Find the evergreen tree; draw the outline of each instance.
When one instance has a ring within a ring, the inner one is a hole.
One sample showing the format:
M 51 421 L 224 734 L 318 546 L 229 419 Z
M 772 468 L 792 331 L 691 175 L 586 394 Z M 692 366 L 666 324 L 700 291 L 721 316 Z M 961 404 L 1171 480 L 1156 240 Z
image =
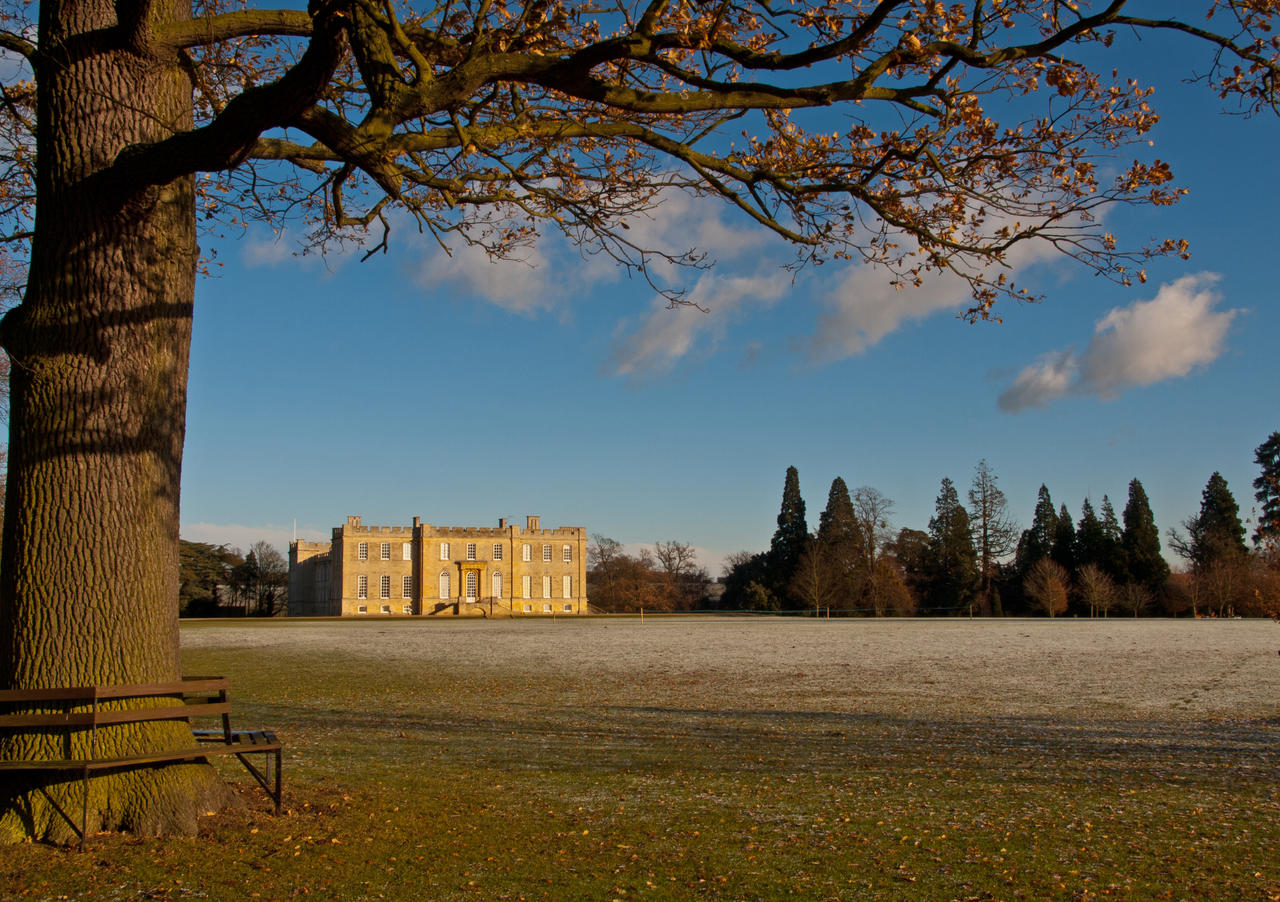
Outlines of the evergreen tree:
M 1273 432 L 1269 438 L 1255 449 L 1255 460 L 1261 469 L 1261 473 L 1253 482 L 1256 500 L 1261 506 L 1257 518 L 1257 525 L 1252 540 L 1259 545 L 1280 545 L 1280 432 Z
M 1075 539 L 1075 557 L 1078 569 L 1091 565 L 1101 567 L 1106 556 L 1106 539 L 1102 523 L 1095 511 L 1090 500 L 1086 498 L 1082 504 L 1081 517 L 1076 526 Z
M 781 506 L 777 521 L 777 528 L 772 539 L 769 554 L 769 565 L 773 594 L 779 598 L 785 597 L 797 569 L 800 558 L 810 541 L 805 512 L 805 503 L 801 495 L 797 470 L 793 465 L 786 470 Z
M 930 539 L 926 561 L 928 606 L 951 609 L 970 608 L 976 600 L 979 581 L 977 556 L 974 546 L 968 513 L 960 503 L 956 489 L 950 478 L 944 478 L 935 505 L 935 515 L 929 522 Z
M 725 590 L 720 600 L 719 609 L 728 611 L 749 610 L 777 610 L 780 606 L 777 597 L 769 587 L 770 581 L 769 556 L 767 552 L 752 553 L 743 551 L 733 554 L 726 563 L 724 577 Z
M 1202 494 L 1202 503 L 1197 516 L 1184 521 L 1185 535 L 1172 529 L 1170 533 L 1171 544 L 1177 553 L 1189 561 L 1195 571 L 1200 572 L 1217 563 L 1241 560 L 1247 553 L 1244 537 L 1245 529 L 1240 519 L 1238 506 L 1224 478 L 1216 471 L 1210 478 Z
M 1126 564 L 1123 543 L 1123 532 L 1113 506 L 1108 496 L 1104 494 L 1101 506 L 1101 518 L 1103 537 L 1102 558 L 1098 563 L 1105 573 L 1118 583 L 1122 584 L 1128 581 L 1128 569 Z
M 1016 524 L 1008 513 L 1006 496 L 998 487 L 997 478 L 984 458 L 976 465 L 973 483 L 968 493 L 970 522 L 973 530 L 982 584 L 981 592 L 983 612 L 1002 617 L 1003 612 L 999 593 L 993 590 L 992 584 L 1000 559 L 1014 550 L 1018 533 Z
M 836 477 L 831 484 L 826 507 L 820 515 L 818 530 L 815 539 L 818 554 L 803 562 L 807 565 L 804 585 L 830 584 L 832 597 L 847 607 L 855 599 L 863 545 L 861 530 L 847 485 L 841 477 Z
M 1130 483 L 1128 501 L 1123 512 L 1123 522 L 1122 545 L 1129 581 L 1145 586 L 1152 594 L 1158 594 L 1163 588 L 1168 579 L 1170 570 L 1161 553 L 1159 535 L 1146 493 L 1139 480 L 1135 478 Z
M 1075 525 L 1064 502 L 1057 515 L 1057 522 L 1055 526 L 1053 545 L 1049 556 L 1069 574 L 1073 573 L 1076 568 Z
M 1048 488 L 1042 484 L 1039 490 L 1031 526 L 1023 532 L 1018 544 L 1016 555 L 1016 565 L 1019 572 L 1025 575 L 1038 560 L 1051 555 L 1057 533 L 1058 516 L 1055 511 Z
M 887 549 L 901 571 L 906 587 L 918 600 L 923 599 L 928 588 L 927 574 L 930 538 L 927 532 L 903 527 Z
M 239 553 L 225 546 L 179 540 L 179 611 L 184 616 L 216 616 L 219 612 L 219 587 L 228 587 L 231 582 L 232 569 L 244 563 Z
M 820 543 L 829 547 L 836 547 L 848 543 L 857 544 L 860 540 L 856 516 L 849 491 L 845 482 L 841 477 L 837 476 L 831 484 L 826 507 L 820 515 L 817 538 Z

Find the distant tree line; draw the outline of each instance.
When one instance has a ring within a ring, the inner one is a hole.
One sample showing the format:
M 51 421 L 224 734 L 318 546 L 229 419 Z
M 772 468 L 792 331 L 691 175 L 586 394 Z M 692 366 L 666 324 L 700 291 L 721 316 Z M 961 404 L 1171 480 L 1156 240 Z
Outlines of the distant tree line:
M 184 617 L 248 616 L 276 616 L 286 613 L 287 603 L 288 568 L 285 558 L 274 546 L 264 540 L 254 543 L 247 554 L 242 554 L 238 548 L 179 540 L 179 612 Z
M 599 534 L 593 536 L 588 551 L 590 605 L 597 610 L 616 613 L 655 612 L 682 612 L 705 608 L 710 580 L 706 570 L 698 565 L 693 545 L 675 540 L 655 543 L 652 549 L 642 548 L 634 555 L 627 553 L 620 542 Z
M 816 529 L 810 531 L 796 467 L 787 468 L 776 529 L 767 552 L 736 552 L 726 560 L 722 595 L 707 605 L 725 610 L 798 611 L 837 615 L 958 615 L 1137 616 L 1148 614 L 1211 616 L 1280 615 L 1280 431 L 1255 450 L 1261 474 L 1253 483 L 1258 504 L 1252 547 L 1247 545 L 1239 508 L 1222 475 L 1213 473 L 1204 489 L 1199 513 L 1166 534 L 1171 548 L 1186 564 L 1174 573 L 1162 554 L 1160 536 L 1143 484 L 1136 478 L 1129 483 L 1127 501 L 1119 518 L 1106 494 L 1097 508 L 1086 498 L 1075 521 L 1064 503 L 1056 509 L 1047 486 L 1041 485 L 1029 528 L 1020 531 L 988 462 L 977 463 L 965 505 L 951 479 L 943 478 L 927 531 L 892 527 L 893 501 L 866 485 L 850 492 L 841 476 L 834 479 Z

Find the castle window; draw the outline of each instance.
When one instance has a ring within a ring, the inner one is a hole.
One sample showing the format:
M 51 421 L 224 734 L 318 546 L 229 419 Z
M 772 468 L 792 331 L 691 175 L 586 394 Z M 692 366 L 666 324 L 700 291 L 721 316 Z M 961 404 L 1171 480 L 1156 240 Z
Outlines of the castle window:
M 391 545 L 387 542 L 383 542 L 380 547 L 380 554 L 381 560 L 391 560 Z
M 544 544 L 542 547 L 542 560 L 545 562 L 552 562 L 552 546 L 548 544 Z
M 380 598 L 386 599 L 390 598 L 391 590 L 391 577 L 388 575 L 384 575 L 380 577 Z
M 358 560 L 368 560 L 368 542 L 359 542 L 357 548 L 357 554 Z
M 442 599 L 448 599 L 451 597 L 450 586 L 450 574 L 446 571 L 442 571 L 439 576 L 439 597 Z
M 544 603 L 543 608 L 543 613 L 552 613 L 552 605 L 548 603 Z
M 367 614 L 368 610 L 367 605 L 359 605 L 357 608 L 357 614 Z
M 440 545 L 440 560 L 450 560 L 450 547 L 448 542 L 442 542 Z
M 503 593 L 503 577 L 501 571 L 495 571 L 492 576 L 492 595 L 496 598 L 501 598 Z
M 568 575 L 564 575 L 562 579 L 562 598 L 572 598 L 572 578 Z
M 412 543 L 406 542 L 402 544 L 402 559 L 406 561 L 412 561 Z
M 364 574 L 357 575 L 357 597 L 361 599 L 366 599 L 368 596 L 368 576 Z
M 531 598 L 531 576 L 525 574 L 522 578 L 522 597 L 526 599 Z M 526 611 L 528 608 L 526 605 Z
M 542 585 L 542 598 L 548 598 L 552 597 L 552 579 L 550 575 L 544 575 Z
M 414 594 L 413 591 L 413 577 L 407 575 L 402 577 L 402 598 L 412 598 Z
M 412 606 L 407 604 L 402 606 L 402 613 L 407 614 L 412 614 Z
M 573 610 L 572 604 L 563 604 L 563 611 L 571 613 Z
M 522 608 L 523 612 L 528 613 L 532 612 L 532 604 L 524 604 Z
M 469 561 L 476 561 L 477 547 L 475 543 L 467 543 L 466 548 L 466 559 Z
M 492 551 L 492 559 L 495 561 L 503 561 L 503 546 L 500 544 L 494 544 Z
M 572 562 L 573 557 L 572 550 L 572 546 L 568 544 L 562 545 L 562 561 L 566 563 Z
M 522 548 L 522 560 L 526 562 L 531 561 L 531 544 L 524 544 Z

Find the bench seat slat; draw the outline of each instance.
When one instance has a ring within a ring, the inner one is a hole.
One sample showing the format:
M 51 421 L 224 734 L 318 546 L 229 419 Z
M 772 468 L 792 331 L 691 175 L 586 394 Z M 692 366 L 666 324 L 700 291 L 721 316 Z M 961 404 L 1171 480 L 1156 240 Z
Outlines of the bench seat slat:
M 224 677 L 194 677 L 175 682 L 110 686 L 90 686 L 0 690 L 0 703 L 21 703 L 37 701 L 65 701 L 81 699 L 87 704 L 95 700 L 172 695 L 176 696 L 188 693 L 225 692 L 229 690 L 229 681 Z
M 0 714 L 0 731 L 37 728 L 64 730 L 96 731 L 100 726 L 168 720 L 190 720 L 222 716 L 223 729 L 192 730 L 195 747 L 144 752 L 136 754 L 75 759 L 0 760 L 0 771 L 73 771 L 84 779 L 86 799 L 90 772 L 172 762 L 193 761 L 234 754 L 274 800 L 276 814 L 281 813 L 281 772 L 283 744 L 271 730 L 234 730 L 230 728 L 229 681 L 224 677 L 184 677 L 180 682 L 111 686 L 62 687 L 0 691 L 0 705 L 9 706 L 10 712 Z M 36 713 L 22 708 L 52 708 L 90 708 L 86 710 Z M 153 707 L 130 705 L 129 699 L 167 700 Z M 255 753 L 268 756 L 262 768 L 250 762 L 247 756 Z M 104 710 L 97 703 L 103 701 L 122 701 L 125 708 L 113 704 Z M 79 834 L 83 845 L 86 827 L 83 816 Z
M 230 713 L 230 702 L 215 700 L 199 700 L 193 703 L 165 707 L 117 709 L 65 713 L 15 714 L 0 714 L 0 729 L 12 729 L 30 727 L 83 727 L 163 720 L 186 719 L 197 717 L 215 716 Z

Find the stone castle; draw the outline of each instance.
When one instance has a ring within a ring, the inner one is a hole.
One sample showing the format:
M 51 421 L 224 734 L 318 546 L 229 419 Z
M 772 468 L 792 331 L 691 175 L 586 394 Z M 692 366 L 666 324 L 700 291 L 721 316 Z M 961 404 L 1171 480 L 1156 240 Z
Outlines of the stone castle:
M 541 528 L 539 516 L 529 516 L 523 528 L 500 519 L 496 528 L 432 526 L 415 517 L 411 526 L 365 526 L 359 516 L 349 516 L 344 525 L 333 528 L 331 542 L 293 541 L 289 548 L 288 614 L 292 616 L 467 615 L 504 616 L 572 615 L 588 613 L 585 579 L 587 535 L 584 527 Z

